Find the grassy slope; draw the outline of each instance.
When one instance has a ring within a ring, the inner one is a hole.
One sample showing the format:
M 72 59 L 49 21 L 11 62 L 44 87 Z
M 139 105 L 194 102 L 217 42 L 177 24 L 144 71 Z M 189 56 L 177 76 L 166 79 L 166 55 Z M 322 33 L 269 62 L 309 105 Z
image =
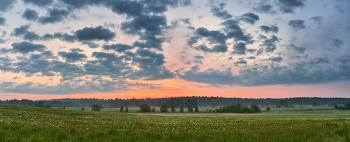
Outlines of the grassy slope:
M 21 106 L 0 105 L 0 141 L 349 141 L 350 127 L 350 111 L 332 110 L 300 111 L 296 111 L 296 109 L 274 109 L 270 112 L 264 112 L 257 114 L 229 114 L 207 113 L 123 113 L 76 111 L 77 110 L 62 110 L 51 108 L 40 108 Z

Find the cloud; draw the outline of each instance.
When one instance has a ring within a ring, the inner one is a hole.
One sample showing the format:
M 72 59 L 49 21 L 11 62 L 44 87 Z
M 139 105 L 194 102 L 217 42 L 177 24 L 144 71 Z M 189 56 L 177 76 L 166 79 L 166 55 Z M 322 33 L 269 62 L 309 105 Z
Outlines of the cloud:
M 76 36 L 78 40 L 84 41 L 85 40 L 103 40 L 108 41 L 114 38 L 116 34 L 108 29 L 103 28 L 102 26 L 97 26 L 99 27 L 92 27 L 88 28 L 86 27 L 80 30 L 77 30 L 75 33 Z
M 307 20 L 312 20 L 316 23 L 321 24 L 323 20 L 323 17 L 321 16 L 315 16 Z
M 293 44 L 288 45 L 291 47 L 292 47 L 292 48 L 300 53 L 304 53 L 306 49 L 305 47 L 298 47 Z
M 82 44 L 86 44 L 87 45 L 91 48 L 96 48 L 100 47 L 100 45 L 92 42 L 90 41 L 83 41 Z
M 230 18 L 234 17 L 225 10 L 223 10 L 223 9 L 226 4 L 224 3 L 220 3 L 220 7 L 216 6 L 212 6 L 211 11 L 213 14 L 213 16 L 215 16 L 219 18 L 224 20 L 228 19 L 232 19 Z
M 337 81 L 346 81 L 350 80 L 350 75 L 349 77 L 350 69 L 349 64 L 344 64 L 341 66 L 332 67 L 328 68 L 324 68 L 318 65 L 309 66 L 309 63 L 303 61 L 299 61 L 301 62 L 294 63 L 287 66 L 274 65 L 272 64 L 268 66 L 260 66 L 242 69 L 241 69 L 237 75 L 233 75 L 233 74 L 230 68 L 223 71 L 218 70 L 210 69 L 203 71 L 199 71 L 199 68 L 193 68 L 189 70 L 178 73 L 179 78 L 189 81 L 192 81 L 200 83 L 207 83 L 213 85 L 228 85 L 251 86 L 276 85 L 299 85 L 320 84 L 329 83 Z M 345 62 L 350 62 L 350 57 L 346 57 Z
M 290 26 L 296 31 L 300 30 L 301 29 L 305 29 L 304 21 L 305 22 L 304 20 L 290 20 L 288 24 Z
M 210 31 L 207 29 L 203 27 L 199 28 L 194 32 L 199 36 L 204 37 L 207 37 L 211 44 L 225 44 L 227 39 L 225 34 L 224 34 L 219 31 Z
M 263 25 L 264 26 L 260 26 L 260 29 L 266 33 L 273 32 L 271 33 L 276 33 L 280 30 L 279 29 L 278 27 L 273 25 L 269 26 Z
M 241 42 L 237 43 L 236 43 L 233 48 L 234 50 L 232 53 L 234 54 L 245 55 L 247 50 L 246 45 L 245 43 Z
M 245 42 L 250 44 L 254 42 L 252 39 L 253 37 L 249 34 L 245 34 L 243 29 L 239 26 L 239 22 L 235 20 L 228 20 L 220 24 L 225 26 L 224 31 L 225 31 L 227 35 L 226 38 L 234 38 L 235 41 L 245 41 Z
M 245 60 L 240 60 L 233 63 L 237 65 L 240 64 L 247 64 L 247 61 Z
M 16 0 L 0 0 L 1 4 L 0 6 L 0 10 L 1 12 L 5 12 L 13 8 L 14 4 L 18 1 Z
M 29 9 L 27 8 L 24 12 L 22 16 L 22 18 L 24 18 L 28 20 L 29 21 L 36 21 L 38 18 L 38 13 L 34 10 Z
M 104 45 L 102 48 L 108 51 L 108 50 L 112 50 L 116 51 L 120 53 L 124 51 L 134 49 L 134 47 L 129 45 L 123 44 L 113 44 L 111 45 Z
M 278 57 L 272 57 L 268 59 L 272 61 L 275 62 L 281 62 L 283 59 L 284 58 L 280 56 Z
M 256 59 L 256 57 L 254 56 L 249 56 L 251 57 L 247 57 L 247 59 Z
M 332 40 L 334 41 L 333 42 L 334 46 L 338 47 L 338 48 L 342 46 L 343 46 L 343 40 L 341 40 L 337 38 L 336 38 Z
M 54 34 L 53 36 L 49 34 L 45 34 L 44 37 L 44 38 L 46 37 L 47 39 L 51 39 L 53 37 L 59 39 L 63 41 L 70 42 L 74 42 L 76 39 L 77 41 L 77 39 L 76 35 L 70 35 L 66 33 L 63 33 L 63 34 L 59 32 L 58 33 L 54 33 Z
M 279 39 L 274 35 L 272 35 L 270 39 L 266 39 L 261 46 L 265 46 L 266 47 L 265 50 L 267 52 L 273 52 L 276 48 L 276 42 L 279 42 Z
M 190 18 L 184 18 L 186 19 L 181 19 L 181 20 L 183 23 L 191 25 Z
M 64 9 L 59 9 L 55 8 L 53 9 L 49 9 L 48 12 L 48 16 L 44 16 L 39 18 L 38 21 L 39 23 L 43 24 L 47 24 L 51 23 L 52 24 L 57 23 L 63 21 L 63 19 L 69 15 L 69 11 L 68 11 Z
M 196 44 L 198 41 L 200 37 L 199 36 L 195 36 L 193 37 L 189 37 L 191 38 L 187 40 L 187 45 L 191 47 L 193 47 L 193 44 Z
M 40 36 L 35 33 L 31 31 L 29 31 L 27 30 L 31 27 L 29 25 L 26 25 L 22 26 L 18 27 L 20 28 L 15 28 L 13 33 L 11 35 L 19 37 L 23 37 L 24 40 L 30 40 L 28 41 L 39 40 L 40 38 Z
M 350 63 L 350 56 L 348 55 L 343 55 L 339 57 L 335 60 L 337 61 L 345 64 L 346 62 L 347 64 Z
M 65 58 L 67 62 L 73 63 L 79 61 L 83 61 L 88 57 L 84 54 L 79 53 L 80 51 L 73 50 L 70 52 L 58 52 L 58 55 L 64 58 L 64 60 Z
M 259 6 L 252 8 L 256 11 L 262 13 L 271 14 L 275 14 L 276 12 L 273 7 L 272 5 L 264 3 L 264 2 L 261 3 L 257 5 Z
M 278 5 L 280 9 L 280 11 L 282 11 L 284 13 L 294 13 L 294 9 L 296 8 L 305 6 L 304 2 L 306 1 L 304 0 L 278 0 Z
M 250 24 L 255 24 L 255 21 L 256 23 L 259 19 L 260 20 L 259 16 L 253 13 L 246 13 L 244 14 L 237 19 L 240 20 Z
M 0 50 L 1 53 L 5 53 L 4 54 L 12 51 L 12 49 L 2 48 Z
M 6 19 L 4 17 L 0 17 L 0 26 L 4 26 L 6 23 Z
M 221 44 L 213 46 L 213 48 L 209 48 L 205 45 L 200 45 L 196 47 L 195 48 L 195 49 L 200 50 L 204 52 L 214 53 L 218 53 L 220 52 L 225 53 L 227 51 L 228 47 L 224 44 Z
M 20 52 L 18 53 L 26 54 L 30 52 L 39 51 L 39 52 L 44 51 L 44 49 L 47 47 L 41 44 L 35 44 L 28 42 L 16 42 L 12 44 L 12 52 L 16 53 Z
M 22 1 L 26 4 L 31 4 L 41 7 L 45 7 L 50 5 L 55 1 L 53 0 L 24 0 Z

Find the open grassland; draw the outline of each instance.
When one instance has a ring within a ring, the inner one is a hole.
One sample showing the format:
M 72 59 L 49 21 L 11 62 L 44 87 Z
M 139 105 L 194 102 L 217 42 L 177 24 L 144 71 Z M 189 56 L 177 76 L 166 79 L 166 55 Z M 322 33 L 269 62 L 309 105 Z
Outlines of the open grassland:
M 313 111 L 301 111 L 296 108 L 277 109 L 273 108 L 270 112 L 263 111 L 262 113 L 250 114 L 216 113 L 155 113 L 135 113 L 135 108 L 129 109 L 129 113 L 117 113 L 112 111 L 102 112 L 97 112 L 73 110 L 64 110 L 52 108 L 43 108 L 20 106 L 0 105 L 0 141 L 136 141 L 223 141 L 327 141 L 350 141 L 350 111 L 338 110 L 317 110 L 313 107 Z M 203 107 L 201 111 L 207 111 Z

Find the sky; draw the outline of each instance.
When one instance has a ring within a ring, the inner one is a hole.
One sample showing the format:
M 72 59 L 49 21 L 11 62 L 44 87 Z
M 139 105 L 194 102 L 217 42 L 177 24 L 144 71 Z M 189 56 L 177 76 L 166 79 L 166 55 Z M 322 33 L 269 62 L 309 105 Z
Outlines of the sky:
M 350 97 L 350 1 L 346 0 L 155 0 L 0 0 L 0 99 L 46 99 L 69 98 L 102 98 L 106 99 L 123 98 L 148 98 L 190 96 L 210 96 L 252 98 L 318 97 Z

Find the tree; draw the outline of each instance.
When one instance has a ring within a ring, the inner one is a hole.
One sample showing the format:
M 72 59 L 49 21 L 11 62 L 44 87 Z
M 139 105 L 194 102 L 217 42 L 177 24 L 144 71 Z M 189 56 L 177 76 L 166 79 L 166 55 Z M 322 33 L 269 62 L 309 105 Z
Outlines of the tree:
M 100 111 L 100 106 L 102 105 L 94 104 L 90 107 L 92 107 L 92 111 Z
M 157 110 L 154 108 L 152 108 L 152 112 L 155 112 Z
M 81 107 L 81 111 L 84 111 L 85 109 L 82 105 Z
M 193 112 L 193 108 L 194 107 L 190 106 L 189 105 L 188 112 Z
M 149 105 L 145 104 L 142 104 L 138 107 L 140 107 L 140 111 L 143 112 L 151 112 L 151 107 Z
M 166 105 L 162 105 L 160 109 L 161 112 L 168 112 L 168 109 Z
M 128 112 L 128 106 L 126 106 L 125 112 Z
M 35 107 L 44 107 L 44 102 L 42 101 L 38 101 L 35 105 Z
M 270 107 L 268 105 L 267 110 L 268 111 L 270 111 Z
M 200 111 L 198 110 L 198 106 L 195 107 L 195 112 L 196 112 Z
M 123 112 L 124 111 L 124 107 L 122 105 L 120 108 L 120 112 Z
M 184 110 L 183 106 L 180 106 L 180 112 L 183 113 L 184 111 Z
M 173 104 L 171 107 L 171 112 L 175 112 L 175 106 Z
M 254 111 L 255 112 L 261 112 L 260 107 L 254 104 L 252 104 L 251 107 Z

